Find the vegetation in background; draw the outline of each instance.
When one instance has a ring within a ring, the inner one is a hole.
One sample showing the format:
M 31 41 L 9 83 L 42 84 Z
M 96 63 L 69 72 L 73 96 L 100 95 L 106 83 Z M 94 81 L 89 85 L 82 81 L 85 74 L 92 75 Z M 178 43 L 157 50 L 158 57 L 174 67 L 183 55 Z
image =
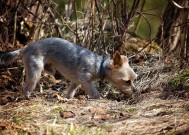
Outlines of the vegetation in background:
M 174 78 L 170 81 L 171 84 L 176 85 L 189 86 L 189 69 L 184 69 L 182 70 L 177 73 L 176 74 Z
M 13 43 L 16 45 L 18 41 L 23 44 L 43 38 L 51 36 L 56 36 L 65 38 L 74 42 L 77 42 L 78 44 L 96 51 L 100 53 L 107 53 L 107 51 L 112 54 L 114 50 L 127 45 L 125 41 L 129 38 L 126 33 L 130 33 L 132 36 L 136 36 L 144 38 L 148 40 L 152 40 L 156 35 L 158 28 L 160 24 L 160 19 L 163 12 L 167 4 L 167 0 L 163 1 L 155 0 L 153 2 L 150 0 L 112 0 L 114 1 L 106 0 L 63 0 L 41 1 L 37 1 L 31 0 L 26 3 L 24 0 L 13 1 L 11 0 L 6 1 L 1 0 L 2 5 L 2 9 L 6 9 L 7 6 L 12 12 L 4 10 L 1 11 L 2 18 L 1 23 L 2 29 L 10 29 L 0 35 L 8 35 L 1 38 L 2 44 L 6 44 L 9 42 Z M 5 20 L 9 13 L 12 17 L 12 20 Z M 15 23 L 15 19 L 17 20 Z

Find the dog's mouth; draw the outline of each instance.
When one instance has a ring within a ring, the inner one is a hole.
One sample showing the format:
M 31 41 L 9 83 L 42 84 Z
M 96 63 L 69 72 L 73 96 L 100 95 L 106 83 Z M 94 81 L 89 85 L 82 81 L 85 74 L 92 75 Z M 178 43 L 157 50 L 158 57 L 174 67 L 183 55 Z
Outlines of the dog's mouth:
M 127 82 L 126 80 L 124 84 L 113 83 L 118 89 L 122 94 L 127 95 L 129 94 L 134 95 L 134 94 L 136 91 L 135 85 L 134 84 L 132 80 L 128 80 Z
M 123 88 L 119 89 L 121 93 L 125 95 L 125 94 L 132 93 L 132 91 L 131 87 L 126 87 L 128 88 Z
M 123 94 L 125 95 L 130 94 L 134 94 L 136 92 L 136 88 L 132 85 L 128 86 L 125 86 L 120 88 L 119 86 L 119 91 Z

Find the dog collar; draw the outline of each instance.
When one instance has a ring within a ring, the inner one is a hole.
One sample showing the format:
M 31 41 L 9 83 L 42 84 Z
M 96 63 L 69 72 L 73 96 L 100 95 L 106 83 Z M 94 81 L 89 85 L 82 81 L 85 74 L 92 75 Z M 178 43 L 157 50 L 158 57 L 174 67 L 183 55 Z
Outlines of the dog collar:
M 100 65 L 100 80 L 102 80 L 103 81 L 107 74 L 107 69 L 108 71 L 107 64 L 108 58 L 107 57 L 103 55 L 101 64 Z

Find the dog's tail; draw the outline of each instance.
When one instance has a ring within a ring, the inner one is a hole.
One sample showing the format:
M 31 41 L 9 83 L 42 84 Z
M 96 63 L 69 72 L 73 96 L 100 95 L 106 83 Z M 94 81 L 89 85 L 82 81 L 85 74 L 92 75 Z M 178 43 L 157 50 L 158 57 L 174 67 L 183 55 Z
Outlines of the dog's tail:
M 16 60 L 19 56 L 20 54 L 20 50 L 15 50 L 17 51 L 0 51 L 0 64 L 6 64 L 4 65 L 9 64 L 10 64 Z

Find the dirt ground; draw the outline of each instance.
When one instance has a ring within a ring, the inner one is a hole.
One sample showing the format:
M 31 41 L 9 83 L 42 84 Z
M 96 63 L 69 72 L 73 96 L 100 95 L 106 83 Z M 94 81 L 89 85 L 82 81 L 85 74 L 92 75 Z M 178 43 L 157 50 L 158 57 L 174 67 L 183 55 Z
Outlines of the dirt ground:
M 101 135 L 110 134 L 115 135 L 119 134 L 121 135 L 132 134 L 136 135 L 141 134 L 179 134 L 179 132 L 186 130 L 189 126 L 189 99 L 183 99 L 175 98 L 165 99 L 161 98 L 162 92 L 158 90 L 151 91 L 140 96 L 140 101 L 135 104 L 130 104 L 125 101 L 114 101 L 106 99 L 97 100 L 77 99 L 73 99 L 67 100 L 61 97 L 58 92 L 50 90 L 46 90 L 46 92 L 42 94 L 39 93 L 37 94 L 29 100 L 24 100 L 18 99 L 14 101 L 9 102 L 5 105 L 0 106 L 0 134 L 12 134 L 10 135 L 19 134 L 29 134 L 33 135 L 38 134 L 69 134 L 73 135 L 82 134 L 97 134 Z

